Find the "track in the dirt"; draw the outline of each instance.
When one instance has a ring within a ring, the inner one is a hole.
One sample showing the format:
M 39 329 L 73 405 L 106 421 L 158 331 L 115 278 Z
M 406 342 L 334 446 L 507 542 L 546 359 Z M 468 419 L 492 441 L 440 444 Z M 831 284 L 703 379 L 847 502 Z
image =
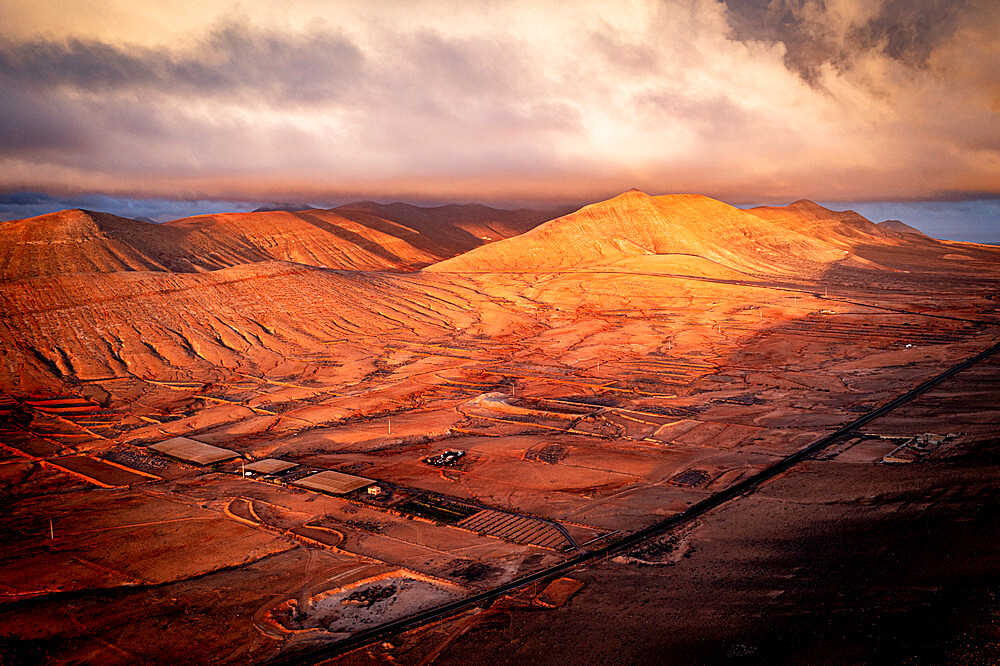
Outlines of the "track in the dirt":
M 491 589 L 356 633 L 345 639 L 336 642 L 314 645 L 287 651 L 263 663 L 269 664 L 291 664 L 314 663 L 337 656 L 484 603 L 534 583 L 563 574 L 577 567 L 630 549 L 669 530 L 690 522 L 723 504 L 747 494 L 807 458 L 830 446 L 838 440 L 918 396 L 945 380 L 1000 351 L 1000 342 L 988 349 L 954 366 L 885 404 L 867 413 L 837 430 L 736 484 L 696 503 L 683 512 L 642 529 L 604 547 L 577 555 L 550 567 L 527 575 Z

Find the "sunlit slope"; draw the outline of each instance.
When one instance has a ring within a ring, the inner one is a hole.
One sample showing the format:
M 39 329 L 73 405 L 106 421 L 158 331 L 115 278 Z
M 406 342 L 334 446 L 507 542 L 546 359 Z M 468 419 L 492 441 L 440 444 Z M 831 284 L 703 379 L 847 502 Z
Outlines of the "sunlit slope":
M 946 274 L 957 268 L 963 270 L 981 268 L 988 269 L 995 265 L 997 249 L 991 246 L 934 239 L 897 220 L 875 224 L 853 211 L 833 211 L 807 200 L 800 200 L 786 207 L 762 207 L 750 209 L 748 212 L 790 231 L 814 237 L 841 249 L 849 259 L 840 263 L 841 267 L 879 268 L 906 272 L 917 270 Z
M 287 261 L 322 267 L 349 270 L 405 270 L 422 266 L 449 255 L 441 247 L 436 253 L 433 248 L 410 242 L 417 235 L 407 229 L 386 221 L 362 224 L 329 211 L 312 210 L 298 212 L 276 211 L 206 215 L 167 222 L 166 227 L 201 231 L 204 243 L 187 247 L 191 253 L 210 254 L 216 251 L 234 252 L 246 260 L 233 263 L 267 260 Z
M 131 272 L 68 275 L 0 284 L 0 376 L 20 390 L 33 389 L 63 379 L 86 380 L 130 376 L 162 380 L 181 379 L 192 375 L 209 376 L 216 370 L 262 371 L 281 363 L 285 357 L 307 352 L 322 352 L 326 345 L 351 340 L 360 344 L 382 334 L 438 335 L 443 331 L 473 326 L 495 308 L 459 281 L 375 272 L 338 273 L 285 262 L 263 262 L 201 273 Z
M 761 273 L 812 273 L 845 256 L 843 250 L 817 239 L 766 221 L 755 215 L 701 195 L 669 195 L 653 197 L 635 189 L 611 199 L 587 206 L 575 212 L 548 222 L 517 237 L 488 245 L 434 265 L 427 270 L 462 272 L 469 271 L 492 272 L 562 270 L 614 265 L 625 267 L 637 264 L 647 268 L 651 263 L 649 259 L 636 262 L 637 257 L 685 255 L 701 258 L 704 271 L 715 265 L 722 270 Z
M 747 212 L 787 229 L 848 248 L 860 242 L 890 243 L 894 244 L 903 238 L 892 230 L 881 227 L 853 211 L 834 211 L 807 200 L 800 200 L 784 207 L 760 207 L 749 209 Z
M 210 256 L 200 257 L 191 255 L 186 248 L 190 243 L 191 230 L 175 229 L 98 212 L 71 209 L 26 219 L 0 222 L 0 275 L 5 280 L 16 280 L 42 276 L 76 273 L 151 270 L 195 271 L 223 266 Z
M 548 218 L 538 211 L 506 211 L 480 206 L 448 206 L 424 208 L 402 204 L 358 204 L 358 210 L 261 211 L 250 213 L 225 213 L 190 217 L 159 224 L 119 217 L 112 214 L 72 209 L 21 220 L 0 222 L 0 279 L 11 281 L 78 273 L 110 273 L 124 271 L 198 272 L 267 261 L 285 261 L 332 269 L 371 271 L 412 271 L 494 240 L 513 236 Z

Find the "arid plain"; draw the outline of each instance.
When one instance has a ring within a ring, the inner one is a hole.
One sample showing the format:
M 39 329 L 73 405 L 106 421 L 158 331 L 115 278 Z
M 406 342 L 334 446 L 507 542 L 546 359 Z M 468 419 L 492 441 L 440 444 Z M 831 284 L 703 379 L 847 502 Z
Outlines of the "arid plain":
M 13 655 L 97 662 L 159 661 L 181 649 L 195 661 L 240 662 L 297 658 L 381 624 L 513 581 L 636 533 L 748 479 L 994 344 L 1000 332 L 1000 247 L 929 239 L 915 230 L 800 201 L 786 207 L 741 210 L 698 194 L 653 196 L 634 190 L 565 215 L 458 205 L 433 208 L 365 203 L 335 209 L 200 216 L 158 225 L 78 210 L 0 224 L 0 352 L 3 573 L 0 579 L 0 636 Z M 667 649 L 679 661 L 781 655 L 781 628 L 806 639 L 790 619 L 860 585 L 848 565 L 866 560 L 901 605 L 899 572 L 911 565 L 874 547 L 876 528 L 899 536 L 930 506 L 993 507 L 980 536 L 996 527 L 996 445 L 1000 423 L 996 359 L 988 358 L 850 433 L 773 480 L 682 527 L 627 551 L 342 655 L 347 662 L 458 663 L 489 655 L 490 661 L 657 662 Z M 997 553 L 969 535 L 951 540 L 952 560 L 984 580 Z M 221 448 L 218 462 L 198 461 L 161 444 L 180 437 Z M 866 521 L 857 552 L 828 526 L 860 517 Z M 829 635 L 794 653 L 808 657 L 837 654 Z M 950 590 L 949 582 L 909 573 L 914 589 Z M 347 485 L 318 487 L 307 480 L 325 470 Z M 773 546 L 794 536 L 798 552 Z

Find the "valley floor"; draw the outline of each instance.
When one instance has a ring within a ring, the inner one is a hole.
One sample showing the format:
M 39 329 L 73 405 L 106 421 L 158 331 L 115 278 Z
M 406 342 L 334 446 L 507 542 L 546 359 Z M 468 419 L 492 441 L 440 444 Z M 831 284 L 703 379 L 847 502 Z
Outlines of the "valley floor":
M 929 257 L 924 273 L 837 267 L 810 278 L 687 271 L 628 268 L 517 274 L 351 273 L 273 262 L 197 274 L 112 274 L 1 284 L 4 377 L 0 528 L 6 536 L 0 584 L 0 635 L 7 653 L 89 661 L 163 661 L 182 652 L 192 661 L 248 662 L 339 639 L 375 624 L 504 583 L 667 517 L 737 482 L 997 341 L 1000 281 L 985 272 L 994 255 L 953 265 Z M 715 511 L 694 528 L 622 558 L 572 574 L 561 588 L 523 591 L 494 606 L 349 655 L 344 660 L 539 661 L 604 663 L 827 654 L 842 643 L 869 654 L 857 615 L 896 649 L 910 649 L 895 609 L 936 608 L 971 589 L 968 604 L 985 609 L 997 555 L 985 535 L 995 531 L 996 364 L 975 369 L 979 383 L 950 382 L 747 497 Z M 227 449 L 233 459 L 205 466 L 177 460 L 149 447 L 179 435 Z M 370 483 L 338 494 L 294 485 L 323 469 L 362 477 Z M 268 458 L 297 465 L 285 473 L 245 475 L 245 466 Z M 986 651 L 989 627 L 977 625 L 974 641 Z M 446 465 L 429 462 L 451 449 L 463 455 Z

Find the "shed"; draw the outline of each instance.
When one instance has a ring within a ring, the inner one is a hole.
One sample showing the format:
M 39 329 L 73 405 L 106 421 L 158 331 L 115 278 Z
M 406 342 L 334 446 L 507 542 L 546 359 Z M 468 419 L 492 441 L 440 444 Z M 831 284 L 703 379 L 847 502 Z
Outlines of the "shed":
M 184 437 L 176 437 L 150 446 L 151 449 L 180 460 L 201 465 L 208 465 L 241 457 L 237 452 L 208 444 L 192 439 Z
M 272 458 L 267 458 L 245 465 L 244 470 L 257 473 L 271 475 L 286 471 L 298 466 L 299 464 Z
M 295 481 L 292 485 L 333 494 L 342 495 L 373 484 L 374 480 L 330 470 L 326 470 Z

